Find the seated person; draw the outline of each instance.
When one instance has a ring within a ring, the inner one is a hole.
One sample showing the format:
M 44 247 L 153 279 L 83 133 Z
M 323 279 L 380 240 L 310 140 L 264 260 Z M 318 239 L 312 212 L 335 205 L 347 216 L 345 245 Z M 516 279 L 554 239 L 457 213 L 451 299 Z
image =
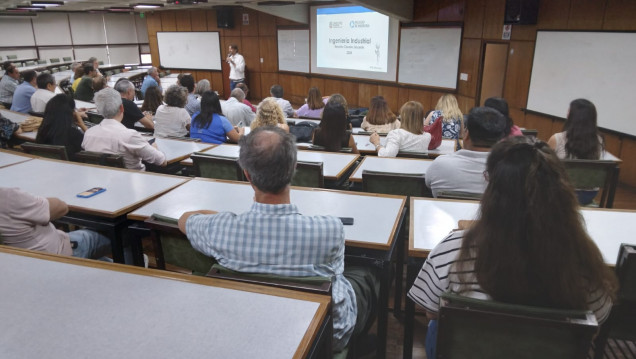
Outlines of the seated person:
M 0 148 L 7 148 L 11 139 L 16 135 L 21 134 L 22 132 L 21 126 L 4 117 L 0 113 Z
M 246 84 L 242 82 L 236 84 L 235 88 L 238 88 L 244 91 L 245 97 L 242 102 L 247 105 L 251 108 L 252 112 L 256 113 L 256 107 L 250 103 L 247 99 L 249 91 L 249 90 Z
M 148 72 L 144 79 L 140 90 L 143 96 L 145 96 L 146 90 L 150 87 L 159 87 L 160 90 L 162 90 L 160 83 L 160 79 L 158 71 L 156 67 L 151 67 L 148 71 Z
M 187 137 L 190 127 L 191 118 L 184 107 L 187 101 L 187 92 L 186 88 L 176 85 L 171 85 L 166 91 L 164 99 L 165 104 L 158 107 L 154 117 L 155 124 L 154 127 L 154 135 L 158 137 L 169 137 L 167 136 L 183 137 Z
M 384 133 L 387 133 L 392 130 L 400 128 L 401 123 L 391 111 L 386 101 L 383 96 L 376 96 L 371 99 L 369 111 L 363 119 L 363 121 L 360 127 L 365 131 Z
M 443 138 L 450 139 L 459 139 L 463 138 L 463 115 L 458 105 L 457 100 L 452 94 L 444 94 L 438 101 L 434 111 L 430 112 L 423 125 L 427 126 L 435 122 L 439 117 L 443 117 L 442 130 Z
M 256 116 L 250 126 L 251 130 L 264 126 L 276 126 L 288 132 L 289 132 L 289 127 L 286 122 L 286 119 L 281 108 L 275 98 L 269 97 L 262 100 L 262 101 L 258 106 Z
M 93 79 L 93 88 L 94 92 L 98 92 L 104 88 L 108 87 L 108 78 L 101 75 L 96 75 Z
M 83 67 L 84 71 L 84 75 L 81 79 L 76 88 L 74 94 L 74 98 L 77 100 L 89 102 L 93 100 L 94 94 L 93 83 L 93 79 L 96 75 L 96 71 L 94 69 L 92 65 L 88 64 Z
M 264 273 L 286 276 L 320 276 L 332 278 L 333 347 L 337 352 L 346 346 L 351 336 L 364 332 L 371 324 L 378 291 L 378 279 L 372 269 L 344 266 L 344 228 L 339 218 L 331 216 L 303 216 L 290 200 L 290 184 L 296 165 L 297 150 L 293 136 L 276 127 L 260 127 L 241 139 L 239 162 L 254 191 L 254 203 L 249 211 L 241 214 L 204 210 L 184 213 L 179 220 L 179 228 L 186 235 L 195 249 L 215 258 L 222 265 L 237 271 Z
M 5 73 L 0 80 L 0 102 L 4 107 L 8 109 L 12 107 L 13 96 L 16 89 L 19 84 L 20 72 L 15 65 L 9 62 L 4 62 L 3 67 Z
M 98 111 L 104 118 L 99 124 L 92 127 L 86 131 L 82 145 L 83 149 L 87 151 L 100 152 L 114 154 L 122 154 L 124 157 L 125 167 L 130 169 L 145 170 L 145 166 L 142 161 L 161 166 L 166 166 L 167 162 L 164 154 L 156 148 L 156 142 L 152 146 L 142 137 L 140 133 L 134 130 L 128 129 L 121 123 L 124 111 L 120 94 L 114 89 L 107 88 L 98 92 L 95 97 L 95 103 Z
M 117 81 L 114 88 L 117 92 L 119 92 L 122 99 L 122 103 L 124 107 L 124 116 L 121 123 L 126 127 L 133 130 L 136 122 L 140 122 L 145 128 L 154 129 L 153 114 L 146 114 L 142 113 L 134 101 L 135 95 L 135 88 L 132 82 L 126 79 L 122 79 Z
M 285 117 L 294 117 L 295 113 L 289 101 L 282 98 L 283 96 L 283 89 L 281 85 L 275 84 L 270 89 L 270 94 L 276 101 L 281 108 Z
M 245 104 L 243 102 L 245 95 L 240 88 L 235 88 L 231 93 L 230 99 L 221 104 L 221 108 L 224 114 L 233 126 L 250 126 L 255 117 L 255 113 Z
M 195 92 L 196 96 L 201 97 L 205 91 L 210 91 L 211 89 L 210 81 L 206 79 L 203 79 L 196 83 Z
M 514 124 L 512 119 L 509 115 L 509 108 L 507 102 L 504 98 L 496 97 L 489 97 L 484 103 L 484 107 L 494 108 L 505 116 L 507 120 L 507 128 L 508 126 L 507 136 L 524 136 L 520 128 Z
M 47 104 L 49 100 L 55 96 L 56 81 L 53 75 L 46 73 L 42 73 L 38 75 L 36 79 L 38 88 L 32 95 L 30 100 L 32 111 L 38 113 L 43 113 Z
M 73 74 L 72 87 L 73 92 L 76 91 L 77 87 L 79 84 L 81 80 L 84 75 L 84 64 L 80 63 L 75 69 Z
M 143 103 L 141 107 L 141 112 L 148 116 L 149 112 L 153 117 L 158 107 L 164 104 L 163 101 L 163 95 L 158 87 L 151 87 L 146 90 L 146 94 L 144 97 Z M 154 129 L 154 122 L 153 127 Z
M 451 154 L 437 157 L 426 172 L 425 179 L 426 184 L 431 190 L 434 197 L 441 191 L 456 191 L 474 193 L 484 193 L 487 183 L 484 173 L 486 163 L 491 147 L 506 135 L 506 118 L 500 113 L 492 108 L 476 107 L 469 112 L 466 122 L 466 128 L 463 132 L 463 140 L 464 148 Z
M 181 86 L 185 87 L 188 93 L 187 96 L 187 102 L 184 108 L 185 108 L 189 115 L 192 116 L 196 112 L 200 111 L 200 103 L 195 93 L 195 82 L 193 76 L 186 73 L 179 81 Z
M 190 136 L 192 138 L 198 138 L 207 143 L 213 143 L 218 144 L 226 142 L 226 136 L 232 142 L 237 143 L 244 132 L 244 128 L 235 129 L 229 121 L 223 116 L 219 99 L 215 92 L 209 91 L 205 91 L 201 99 L 201 111 L 194 114 L 192 118 Z
M 401 128 L 391 130 L 386 137 L 386 146 L 381 145 L 379 135 L 375 131 L 370 138 L 370 142 L 375 146 L 379 157 L 396 157 L 399 151 L 405 151 L 427 153 L 429 144 L 431 140 L 431 134 L 423 131 L 422 126 L 424 115 L 423 107 L 419 102 L 413 101 L 409 101 L 403 105 L 400 111 L 401 123 Z
M 312 144 L 324 147 L 326 151 L 333 152 L 337 152 L 346 147 L 351 148 L 353 153 L 359 153 L 347 122 L 347 115 L 345 111 L 345 107 L 337 101 L 330 101 L 325 106 L 320 124 L 313 134 Z
M 321 118 L 323 110 L 327 100 L 322 98 L 320 90 L 316 87 L 311 87 L 309 90 L 307 99 L 305 104 L 299 108 L 296 112 L 296 117 L 304 117 Z
M 62 146 L 66 146 L 66 152 L 70 159 L 73 159 L 75 154 L 82 150 L 82 144 L 85 132 L 87 128 L 82 119 L 82 113 L 75 111 L 75 102 L 71 97 L 64 94 L 57 94 L 47 104 L 45 109 L 42 123 L 38 130 L 36 138 L 36 143 Z
M 435 347 L 437 332 L 437 317 L 442 293 L 449 292 L 469 297 L 506 303 L 566 310 L 591 310 L 600 324 L 608 317 L 618 285 L 613 272 L 604 262 L 601 253 L 586 231 L 578 210 L 578 205 L 563 166 L 546 144 L 541 142 L 534 143 L 523 135 L 499 142 L 494 146 L 487 162 L 488 185 L 481 200 L 479 219 L 475 221 L 460 221 L 458 231 L 453 231 L 431 251 L 408 295 L 414 301 L 425 308 L 430 321 L 425 345 L 428 358 L 435 358 Z
M 110 240 L 103 235 L 91 230 L 82 229 L 66 233 L 56 229 L 51 222 L 60 218 L 68 213 L 68 205 L 58 198 L 46 198 L 32 195 L 17 188 L 0 187 L 0 235 L 5 245 L 20 248 L 40 251 L 55 254 L 87 258 L 98 259 L 106 255 L 110 254 L 111 246 Z
M 37 72 L 33 70 L 23 71 L 22 76 L 24 81 L 19 85 L 17 87 L 14 93 L 13 98 L 12 104 L 10 110 L 16 112 L 27 113 L 32 111 L 31 102 L 31 96 L 36 92 L 37 86 Z

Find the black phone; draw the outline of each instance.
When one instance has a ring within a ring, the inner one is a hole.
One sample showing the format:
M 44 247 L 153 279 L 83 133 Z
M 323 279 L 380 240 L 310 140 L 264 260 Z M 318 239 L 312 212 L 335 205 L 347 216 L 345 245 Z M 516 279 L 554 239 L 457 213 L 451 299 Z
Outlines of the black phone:
M 155 141 L 155 138 L 150 138 L 152 139 L 148 140 L 148 142 L 151 146 Z
M 354 223 L 354 218 L 350 217 L 339 217 L 343 225 L 353 225 Z

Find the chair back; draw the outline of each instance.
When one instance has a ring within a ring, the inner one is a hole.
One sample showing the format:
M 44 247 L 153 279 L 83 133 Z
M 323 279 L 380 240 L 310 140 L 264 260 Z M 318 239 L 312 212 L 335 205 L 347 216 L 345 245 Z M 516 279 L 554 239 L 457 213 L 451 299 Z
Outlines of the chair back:
M 197 152 L 192 154 L 190 157 L 193 161 L 194 170 L 197 177 L 201 177 L 217 179 L 240 181 L 244 181 L 243 172 L 238 163 L 238 159 L 236 158 L 216 156 L 209 155 Z
M 20 146 L 24 152 L 30 154 L 42 157 L 61 160 L 69 160 L 68 155 L 65 146 L 51 145 L 35 143 L 28 142 L 24 142 Z
M 483 193 L 476 193 L 457 191 L 441 191 L 437 193 L 437 198 L 444 199 L 470 200 L 475 201 L 480 201 Z
M 40 64 L 45 64 L 48 62 L 45 60 L 38 60 L 37 63 Z
M 427 159 L 429 158 L 428 153 L 417 152 L 409 151 L 399 151 L 396 156 L 396 157 L 409 158 L 423 159 Z
M 7 60 L 17 60 L 17 55 L 7 55 Z
M 455 294 L 445 293 L 442 297 L 440 310 L 436 354 L 438 358 L 489 358 L 493 359 L 504 358 L 540 358 L 545 359 L 586 358 L 592 341 L 598 327 L 595 316 L 589 311 L 559 310 L 508 304 L 474 299 L 460 296 Z
M 58 58 L 52 58 L 48 60 L 51 62 L 49 63 L 59 63 L 60 61 L 60 59 Z
M 615 161 L 566 159 L 562 161 L 565 167 L 571 183 L 575 189 L 593 189 L 598 188 L 601 192 L 601 198 L 598 206 L 602 208 L 611 208 L 613 205 L 613 201 L 616 189 L 618 177 L 618 168 Z
M 431 197 L 430 190 L 426 187 L 424 174 L 413 174 L 397 173 L 363 170 L 362 175 L 363 192 L 397 195 L 424 197 Z
M 72 58 L 70 57 L 63 57 L 63 61 L 66 62 L 71 62 L 72 60 Z
M 25 64 L 25 66 L 29 66 L 36 65 L 36 61 L 26 61 Z
M 86 151 L 80 151 L 74 155 L 76 161 L 84 163 L 104 166 L 120 168 L 125 168 L 124 158 L 123 155 L 117 154 L 111 154 L 98 152 Z
M 538 134 L 538 130 L 534 129 L 522 129 L 521 131 L 524 136 L 533 138 L 537 138 Z
M 318 151 L 328 152 L 325 148 L 324 146 L 314 145 L 313 144 L 308 147 L 307 146 L 307 150 L 311 150 Z M 337 152 L 346 153 L 353 153 L 353 149 L 350 147 L 343 147 Z
M 291 185 L 296 186 L 319 188 L 324 188 L 323 162 L 297 162 L 296 169 L 294 175 L 292 179 Z

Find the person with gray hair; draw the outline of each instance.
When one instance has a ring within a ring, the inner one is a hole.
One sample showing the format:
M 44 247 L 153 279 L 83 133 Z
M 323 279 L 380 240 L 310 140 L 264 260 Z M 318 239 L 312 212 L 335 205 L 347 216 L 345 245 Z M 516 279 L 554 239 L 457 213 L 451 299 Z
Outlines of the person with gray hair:
M 297 151 L 294 137 L 278 127 L 257 128 L 248 135 L 241 137 L 239 162 L 254 191 L 254 202 L 250 210 L 241 214 L 203 210 L 183 213 L 178 222 L 180 230 L 186 235 L 195 249 L 215 259 L 230 269 L 293 277 L 300 276 L 318 276 L 332 278 L 333 347 L 334 351 L 340 351 L 346 346 L 351 336 L 364 333 L 373 322 L 379 284 L 378 278 L 372 269 L 352 266 L 344 266 L 344 228 L 339 218 L 331 216 L 312 216 L 302 215 L 297 207 L 291 203 L 290 184 L 296 167 Z
M 167 166 L 166 158 L 164 154 L 156 148 L 156 144 L 151 145 L 142 137 L 140 133 L 134 130 L 126 128 L 121 122 L 124 115 L 124 108 L 122 104 L 122 98 L 119 92 L 114 89 L 107 88 L 100 91 L 95 94 L 95 103 L 98 111 L 104 118 L 99 124 L 88 129 L 85 134 L 82 144 L 82 148 L 87 151 L 115 154 L 121 154 L 124 158 L 125 167 L 130 169 L 145 170 L 145 166 L 142 161 L 161 166 Z
M 235 87 L 240 89 L 244 92 L 245 96 L 245 97 L 242 102 L 248 106 L 249 106 L 252 111 L 252 112 L 256 113 L 256 107 L 247 99 L 248 97 L 249 89 L 245 83 L 238 83 Z
M 155 86 L 160 88 L 161 89 L 159 73 L 156 67 L 152 67 L 148 70 L 147 75 L 144 79 L 140 90 L 142 94 L 142 96 L 145 96 L 146 89 L 150 87 L 154 87 Z
M 96 73 L 96 75 L 102 75 L 102 74 L 98 68 L 99 66 L 99 62 L 97 58 L 95 57 L 90 57 L 87 62 L 88 63 L 90 63 L 93 67 Z
M 145 128 L 154 129 L 153 117 L 151 113 L 144 114 L 134 102 L 135 94 L 135 87 L 131 81 L 122 78 L 115 84 L 114 88 L 121 96 L 124 109 L 124 114 L 122 124 L 129 129 L 134 129 L 136 122 L 140 122 Z
M 201 79 L 203 80 L 198 81 L 195 87 L 195 94 L 199 96 L 203 96 L 202 95 L 205 91 L 209 91 L 211 90 L 211 86 L 210 81 L 206 79 Z
M 179 137 L 187 137 L 190 129 L 191 117 L 184 107 L 187 102 L 187 88 L 177 85 L 171 85 L 166 91 L 164 98 L 164 105 L 160 105 L 157 109 L 154 116 L 155 126 L 154 135 L 158 137 L 166 137 L 170 136 Z
M 240 88 L 236 88 L 231 91 L 231 95 L 229 99 L 221 104 L 222 111 L 225 117 L 229 120 L 232 125 L 242 127 L 251 125 L 251 124 L 255 117 L 255 113 L 251 111 L 250 107 L 243 103 L 245 96 L 244 92 Z

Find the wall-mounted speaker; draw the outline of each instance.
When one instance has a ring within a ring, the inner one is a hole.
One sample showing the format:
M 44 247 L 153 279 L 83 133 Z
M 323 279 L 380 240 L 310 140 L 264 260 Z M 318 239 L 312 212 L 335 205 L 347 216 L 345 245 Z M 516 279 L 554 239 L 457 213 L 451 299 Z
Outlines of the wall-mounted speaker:
M 216 8 L 217 16 L 217 24 L 218 28 L 234 28 L 234 22 L 233 7 L 220 7 Z
M 519 24 L 521 25 L 536 24 L 537 22 L 539 6 L 539 0 L 506 0 L 506 6 L 504 24 Z

